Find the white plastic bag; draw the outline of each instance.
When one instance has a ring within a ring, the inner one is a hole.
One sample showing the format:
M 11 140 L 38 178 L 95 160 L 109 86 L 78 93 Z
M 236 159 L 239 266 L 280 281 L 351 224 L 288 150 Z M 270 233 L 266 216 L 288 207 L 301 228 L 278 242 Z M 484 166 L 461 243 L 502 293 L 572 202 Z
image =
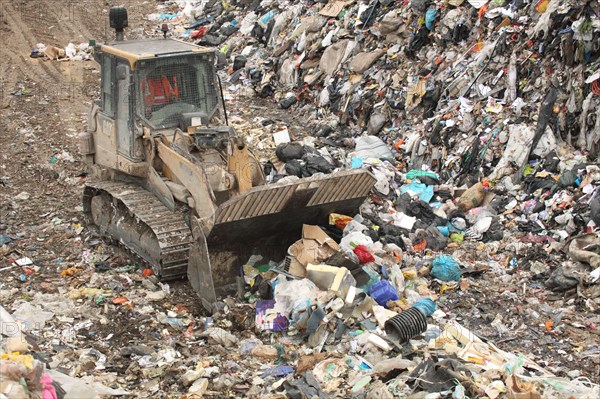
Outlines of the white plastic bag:
M 372 239 L 361 232 L 357 231 L 353 231 L 343 237 L 340 244 L 341 248 L 345 251 L 352 251 L 355 246 L 359 245 L 363 245 L 368 248 L 373 245 Z
M 343 231 L 345 235 L 349 234 L 353 232 L 361 232 L 365 230 L 368 230 L 368 228 L 362 224 L 354 220 L 351 220 L 345 227 Z
M 65 54 L 68 58 L 72 59 L 77 53 L 77 49 L 73 43 L 69 43 L 65 49 Z
M 254 26 L 258 18 L 257 14 L 255 12 L 251 12 L 245 16 L 241 23 L 240 28 L 240 32 L 244 35 L 248 35 L 251 33 Z
M 404 276 L 402 272 L 397 264 L 393 264 L 391 267 L 390 276 L 390 282 L 396 289 L 398 293 L 401 297 L 402 299 L 405 286 L 405 281 Z
M 320 107 L 323 107 L 329 104 L 330 100 L 329 94 L 329 90 L 326 88 L 324 88 L 321 92 L 319 98 L 319 103 L 318 103 Z
M 274 288 L 274 298 L 276 302 L 274 307 L 274 311 L 288 317 L 291 315 L 291 320 L 295 320 L 297 315 L 308 308 L 315 300 L 320 290 L 313 282 L 307 279 L 300 280 L 280 281 Z

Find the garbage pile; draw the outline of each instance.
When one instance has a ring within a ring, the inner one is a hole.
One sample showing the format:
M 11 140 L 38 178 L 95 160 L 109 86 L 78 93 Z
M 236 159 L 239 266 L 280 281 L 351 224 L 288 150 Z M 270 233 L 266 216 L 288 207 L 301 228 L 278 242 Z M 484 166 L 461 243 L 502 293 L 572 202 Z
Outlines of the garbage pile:
M 50 389 L 70 391 L 55 370 L 93 388 L 85 397 L 139 393 L 143 396 L 302 398 L 354 397 L 365 398 L 596 398 L 600 396 L 598 331 L 600 302 L 600 170 L 597 159 L 600 137 L 599 2 L 471 0 L 425 1 L 242 1 L 227 3 L 212 1 L 163 1 L 148 21 L 169 24 L 171 35 L 218 48 L 226 98 L 234 105 L 232 122 L 261 154 L 270 183 L 348 168 L 368 168 L 378 181 L 358 215 L 333 214 L 321 226 L 304 226 L 298 241 L 276 260 L 254 255 L 240 268 L 243 281 L 239 298 L 224 298 L 209 316 L 199 309 L 199 301 L 186 284 L 163 284 L 136 262 L 111 254 L 111 248 L 75 224 L 59 224 L 73 253 L 64 260 L 50 242 L 44 251 L 33 252 L 43 232 L 6 227 L 0 229 L 3 280 L 17 287 L 2 291 L 3 318 L 20 325 L 19 348 L 11 347 L 10 335 L 3 329 L 2 367 L 19 368 L 6 386 L 25 398 Z M 266 111 L 269 103 L 302 123 L 287 127 L 283 116 L 275 122 Z
M 304 226 L 301 239 L 290 247 L 285 261 L 278 264 L 257 256 L 250 258 L 242 270 L 249 291 L 245 298 L 255 303 L 256 327 L 259 331 L 286 332 L 288 336 L 302 341 L 312 355 L 299 358 L 297 367 L 279 371 L 287 397 L 309 397 L 313 394 L 351 397 L 441 397 L 426 394 L 450 395 L 454 398 L 476 397 L 543 398 L 562 397 L 569 392 L 578 392 L 577 397 L 596 397 L 600 391 L 600 387 L 584 378 L 568 379 L 557 377 L 521 353 L 505 352 L 460 324 L 457 315 L 452 316 L 437 308 L 436 300 L 444 301 L 445 291 L 468 290 L 468 277 L 487 271 L 510 285 L 511 268 L 517 267 L 518 258 L 505 257 L 509 264 L 501 264 L 492 253 L 509 252 L 510 243 L 503 240 L 502 229 L 483 237 L 492 223 L 491 208 L 481 207 L 467 217 L 440 218 L 416 194 L 413 199 L 406 197 L 408 214 L 398 211 L 388 202 L 386 209 L 375 201 L 364 206 L 361 213 L 353 218 L 332 213 L 328 226 Z M 574 238 L 570 245 L 588 248 L 582 262 L 597 264 L 600 237 L 595 233 Z M 574 283 L 589 290 L 590 310 L 596 311 L 599 297 L 597 269 L 588 278 Z M 466 240 L 494 243 L 477 245 L 485 251 L 483 256 L 465 253 L 468 247 L 459 244 Z M 490 324 L 501 336 L 510 332 L 499 312 Z M 547 266 L 539 261 L 529 269 L 534 276 L 548 273 Z M 555 276 L 563 270 L 557 267 L 546 282 L 549 287 L 568 278 Z M 467 191 L 459 198 L 458 204 L 472 203 L 475 196 Z M 421 209 L 423 218 L 412 216 L 411 209 Z M 427 208 L 436 222 L 427 225 Z M 548 331 L 555 331 L 553 321 L 545 323 Z M 573 369 L 568 376 L 579 377 L 582 373 Z M 530 242 L 531 234 L 522 236 L 521 242 Z M 572 280 L 567 287 L 561 286 L 558 290 L 573 289 Z M 426 249 L 438 251 L 454 252 L 450 255 Z M 466 224 L 471 226 L 465 238 Z M 473 215 L 478 222 L 469 223 Z
M 0 305 L 0 320 L 3 338 L 2 353 L 0 360 L 0 372 L 2 376 L 0 383 L 0 392 L 3 398 L 16 399 L 39 398 L 49 399 L 78 398 L 96 398 L 100 395 L 126 395 L 130 392 L 117 389 L 112 389 L 94 381 L 75 378 L 60 372 L 54 368 L 46 368 L 45 361 L 39 354 L 40 349 L 36 337 L 28 333 L 29 331 L 41 329 L 48 320 L 53 317 L 53 313 L 44 311 L 37 307 L 25 302 L 11 315 Z
M 435 306 L 458 291 L 469 291 L 469 276 L 494 275 L 505 284 L 523 284 L 578 298 L 585 311 L 597 312 L 600 302 L 598 256 L 599 171 L 597 161 L 600 139 L 600 61 L 599 57 L 600 9 L 598 2 L 520 1 L 376 1 L 282 2 L 167 2 L 149 19 L 169 23 L 175 36 L 217 49 L 226 85 L 226 99 L 261 98 L 306 121 L 301 131 L 291 135 L 287 128 L 257 116 L 258 127 L 235 126 L 248 131 L 251 143 L 262 155 L 269 181 L 274 182 L 347 168 L 368 168 L 378 180 L 374 190 L 358 216 L 334 214 L 326 231 L 306 225 L 302 240 L 292 246 L 283 265 L 251 259 L 243 269 L 255 303 L 257 329 L 299 335 L 313 351 L 328 353 L 302 385 L 314 390 L 313 376 L 329 395 L 377 391 L 381 395 L 400 394 L 401 388 L 434 392 L 453 391 L 454 396 L 554 397 L 548 372 L 521 356 L 500 351 L 460 324 Z M 409 341 L 414 350 L 416 336 L 427 350 L 440 350 L 444 355 L 412 364 L 390 379 L 375 379 L 371 373 L 380 359 Z M 562 312 L 544 307 L 538 299 L 528 298 L 527 315 L 536 319 L 547 313 L 546 331 L 563 333 Z M 437 380 L 439 368 L 472 372 L 467 379 L 452 372 L 451 385 L 420 384 Z M 488 323 L 499 337 L 510 331 L 500 313 Z M 286 392 L 309 396 L 320 393 L 287 385 Z M 476 376 L 493 369 L 498 373 L 483 386 Z M 524 363 L 538 372 L 532 379 L 521 378 Z M 590 384 L 579 395 L 596 395 L 597 386 Z M 336 368 L 330 354 L 336 351 L 344 355 Z M 313 374 L 323 369 L 336 370 L 330 377 Z M 370 384 L 386 383 L 380 392 Z M 349 367 L 359 375 L 342 373 Z
M 549 123 L 557 143 L 537 144 L 531 150 L 543 154 L 566 142 L 593 157 L 598 154 L 598 104 L 599 100 L 598 41 L 600 22 L 597 2 L 521 1 L 380 1 L 278 2 L 265 0 L 224 5 L 216 1 L 165 1 L 162 13 L 150 15 L 150 20 L 168 22 L 174 35 L 206 46 L 218 46 L 221 64 L 226 69 L 235 92 L 250 85 L 253 94 L 275 99 L 281 107 L 303 114 L 311 123 L 306 132 L 311 136 L 346 137 L 364 133 L 380 135 L 401 154 L 409 154 L 412 167 L 426 165 L 457 178 L 468 156 L 474 175 L 501 177 L 504 172 L 496 166 L 509 137 L 506 125 L 534 121 L 538 116 L 536 143 L 544 136 Z M 529 131 L 521 140 L 531 140 Z
M 291 137 L 287 127 L 257 116 L 255 126 L 232 123 L 246 134 L 252 147 L 259 151 L 271 182 L 287 176 L 307 177 L 315 173 L 328 173 L 340 167 L 364 167 L 366 158 L 379 158 L 389 174 L 419 169 L 436 176 L 433 186 L 445 185 L 451 188 L 469 188 L 478 182 L 489 181 L 495 188 L 509 192 L 523 180 L 529 193 L 556 186 L 551 183 L 561 177 L 559 188 L 581 184 L 576 175 L 597 159 L 600 142 L 600 70 L 598 41 L 600 29 L 599 2 L 519 1 L 382 1 L 276 2 L 268 0 L 227 4 L 215 1 L 171 1 L 159 5 L 161 12 L 148 17 L 151 22 L 167 22 L 175 36 L 219 49 L 219 64 L 227 74 L 226 100 L 261 97 L 277 103 L 279 107 L 305 122 Z M 583 202 L 590 200 L 594 185 L 586 187 Z M 388 196 L 388 191 L 382 179 L 378 192 Z M 379 164 L 375 175 L 385 174 Z
M 158 6 L 160 12 L 147 17 L 151 22 L 166 22 L 177 37 L 218 48 L 219 63 L 227 74 L 226 98 L 261 97 L 270 99 L 286 112 L 306 121 L 302 130 L 291 135 L 287 127 L 264 117 L 256 117 L 257 128 L 232 117 L 234 126 L 246 133 L 251 146 L 260 152 L 268 182 L 336 171 L 340 168 L 368 168 L 378 179 L 374 194 L 377 204 L 387 212 L 383 220 L 371 211 L 374 226 L 392 224 L 400 228 L 395 243 L 405 250 L 441 250 L 466 240 L 499 241 L 517 232 L 528 234 L 518 239 L 525 243 L 546 243 L 555 251 L 575 235 L 595 232 L 598 225 L 598 152 L 600 148 L 600 7 L 597 1 L 576 2 L 542 1 L 382 1 L 276 2 L 267 0 L 226 4 L 215 1 L 170 1 Z M 569 285 L 564 281 L 553 289 L 566 290 Z

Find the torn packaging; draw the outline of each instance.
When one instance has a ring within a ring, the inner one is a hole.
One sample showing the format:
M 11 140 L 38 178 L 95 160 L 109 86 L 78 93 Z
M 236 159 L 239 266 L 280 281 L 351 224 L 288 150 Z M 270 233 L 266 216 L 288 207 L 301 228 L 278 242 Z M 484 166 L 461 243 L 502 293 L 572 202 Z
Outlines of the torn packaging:
M 291 257 L 291 261 L 289 269 L 289 273 L 298 277 L 306 277 L 306 268 L 308 264 L 320 264 L 336 253 L 339 249 L 339 245 L 322 230 L 319 226 L 309 225 L 304 225 L 302 231 L 302 238 L 295 243 L 289 248 L 288 252 Z
M 337 17 L 347 5 L 351 4 L 355 1 L 341 1 L 337 0 L 330 2 L 319 11 L 320 15 L 328 17 Z

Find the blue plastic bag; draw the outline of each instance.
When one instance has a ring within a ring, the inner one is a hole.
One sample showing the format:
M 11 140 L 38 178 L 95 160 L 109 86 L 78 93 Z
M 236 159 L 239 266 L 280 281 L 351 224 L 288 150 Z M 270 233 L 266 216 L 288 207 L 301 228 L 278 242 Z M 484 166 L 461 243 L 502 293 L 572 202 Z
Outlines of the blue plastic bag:
M 428 203 L 432 199 L 434 195 L 433 186 L 428 186 L 421 183 L 411 182 L 410 184 L 406 184 L 400 187 L 401 194 L 407 192 L 412 196 L 417 196 L 423 201 Z
M 455 259 L 448 255 L 441 255 L 433 260 L 433 266 L 431 270 L 431 274 L 436 278 L 443 281 L 459 281 L 461 277 L 461 273 L 460 266 Z
M 433 8 L 429 8 L 426 13 L 425 16 L 425 25 L 428 30 L 433 30 L 434 24 L 437 14 L 437 9 Z
M 267 370 L 261 374 L 261 378 L 273 377 L 278 378 L 284 377 L 286 376 L 294 373 L 294 367 L 291 366 L 281 365 Z
M 360 168 L 363 166 L 363 162 L 362 158 L 354 157 L 352 157 L 351 162 L 351 168 L 354 169 Z
M 263 15 L 260 19 L 261 24 L 266 25 L 270 22 L 271 19 L 273 19 L 276 13 L 274 10 L 272 10 L 267 13 Z
M 435 311 L 437 307 L 436 303 L 432 300 L 429 298 L 422 298 L 414 303 L 412 306 L 418 309 L 427 317 L 432 315 Z
M 423 176 L 432 178 L 437 180 L 439 177 L 436 173 L 429 171 L 418 170 L 412 169 L 406 174 L 406 178 L 411 180 L 418 179 Z
M 449 237 L 450 233 L 449 228 L 446 226 L 436 226 L 440 233 L 446 237 Z

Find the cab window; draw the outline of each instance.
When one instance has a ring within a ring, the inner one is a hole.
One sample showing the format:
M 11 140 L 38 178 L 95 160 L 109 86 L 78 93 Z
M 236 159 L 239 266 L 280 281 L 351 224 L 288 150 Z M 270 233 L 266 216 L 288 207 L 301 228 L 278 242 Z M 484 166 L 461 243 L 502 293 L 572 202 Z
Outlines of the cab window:
M 105 113 L 111 116 L 115 115 L 114 114 L 114 97 L 115 93 L 114 80 L 115 75 L 114 72 L 115 65 L 114 58 L 109 56 L 105 54 L 103 57 L 102 74 L 101 80 L 102 86 L 102 91 L 101 95 L 102 101 L 102 108 Z

